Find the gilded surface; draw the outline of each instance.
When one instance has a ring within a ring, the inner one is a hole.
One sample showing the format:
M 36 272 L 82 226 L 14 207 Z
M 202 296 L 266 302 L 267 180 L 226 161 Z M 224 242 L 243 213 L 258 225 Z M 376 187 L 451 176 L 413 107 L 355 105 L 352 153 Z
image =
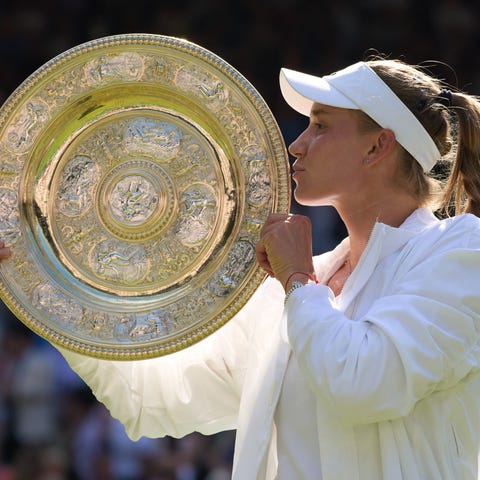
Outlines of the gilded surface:
M 50 61 L 17 89 L 0 111 L 0 235 L 14 248 L 14 256 L 2 265 L 0 284 L 3 300 L 29 327 L 52 342 L 92 356 L 120 359 L 144 358 L 166 354 L 184 348 L 216 330 L 239 310 L 264 278 L 255 261 L 254 248 L 260 228 L 270 211 L 287 211 L 289 206 L 289 182 L 286 152 L 277 125 L 260 96 L 240 74 L 212 53 L 183 40 L 153 35 L 123 35 L 94 41 L 75 48 Z

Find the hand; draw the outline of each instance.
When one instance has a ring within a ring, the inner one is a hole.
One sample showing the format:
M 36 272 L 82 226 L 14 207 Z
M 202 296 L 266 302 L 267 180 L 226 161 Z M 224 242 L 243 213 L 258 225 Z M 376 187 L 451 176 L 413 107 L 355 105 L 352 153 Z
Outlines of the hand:
M 304 215 L 281 214 L 271 214 L 264 225 L 260 233 L 260 239 L 256 247 L 256 254 L 259 264 L 269 275 L 278 279 L 285 288 L 288 278 L 295 272 L 303 272 L 309 275 L 314 274 L 312 255 L 312 229 L 310 219 Z
M 0 261 L 6 259 L 10 257 L 12 252 L 10 248 L 6 247 L 4 241 L 1 241 L 0 239 Z

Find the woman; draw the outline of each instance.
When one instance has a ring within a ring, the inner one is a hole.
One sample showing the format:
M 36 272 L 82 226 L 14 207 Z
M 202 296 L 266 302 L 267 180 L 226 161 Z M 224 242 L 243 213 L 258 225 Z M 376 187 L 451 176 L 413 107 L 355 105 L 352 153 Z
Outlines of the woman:
M 480 343 L 480 299 L 478 283 L 480 268 L 480 222 L 476 217 L 480 210 L 480 105 L 473 96 L 442 90 L 440 84 L 419 70 L 396 61 L 378 60 L 354 65 L 323 79 L 288 70 L 281 71 L 281 89 L 288 104 L 311 119 L 307 128 L 289 148 L 296 160 L 293 166 L 296 199 L 304 205 L 334 205 L 348 228 L 348 237 L 333 251 L 312 259 L 310 223 L 304 216 L 272 215 L 263 228 L 257 250 L 257 259 L 270 276 L 241 312 L 217 332 L 192 347 L 164 357 L 143 361 L 119 362 L 94 359 L 62 350 L 70 365 L 89 383 L 96 395 L 125 426 L 130 436 L 181 436 L 196 430 L 207 434 L 237 428 L 233 477 L 237 479 L 391 479 L 477 479 L 477 459 L 480 440 Z M 456 155 L 444 198 L 455 197 L 458 216 L 438 221 L 429 208 L 436 193 L 427 173 L 452 150 Z M 457 134 L 454 149 L 453 124 Z

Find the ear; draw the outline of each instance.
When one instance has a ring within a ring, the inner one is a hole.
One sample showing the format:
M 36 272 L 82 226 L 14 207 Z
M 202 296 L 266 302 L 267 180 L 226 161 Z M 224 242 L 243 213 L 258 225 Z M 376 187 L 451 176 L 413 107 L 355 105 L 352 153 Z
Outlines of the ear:
M 395 150 L 396 146 L 396 139 L 395 135 L 393 131 L 389 129 L 380 129 L 372 138 L 372 144 L 364 160 L 364 164 L 369 166 L 377 163 L 383 159 L 388 156 Z

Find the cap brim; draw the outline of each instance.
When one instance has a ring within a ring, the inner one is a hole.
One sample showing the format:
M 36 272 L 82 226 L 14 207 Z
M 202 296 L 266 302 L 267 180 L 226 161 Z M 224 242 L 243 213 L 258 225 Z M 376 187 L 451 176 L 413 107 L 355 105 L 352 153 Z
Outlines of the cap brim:
M 280 89 L 285 100 L 294 110 L 309 117 L 313 103 L 318 103 L 335 107 L 351 109 L 359 109 L 359 107 L 348 98 L 329 84 L 324 78 L 318 77 L 288 69 L 282 68 L 280 72 Z

